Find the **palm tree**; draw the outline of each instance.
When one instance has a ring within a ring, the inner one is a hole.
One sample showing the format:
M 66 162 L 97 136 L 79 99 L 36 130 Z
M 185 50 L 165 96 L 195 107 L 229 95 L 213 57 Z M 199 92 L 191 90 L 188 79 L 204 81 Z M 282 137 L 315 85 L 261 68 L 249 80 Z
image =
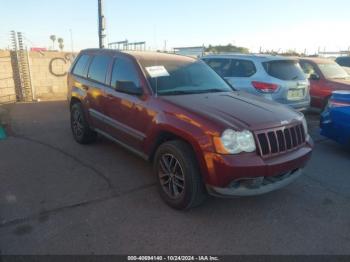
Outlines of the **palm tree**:
M 63 51 L 64 45 L 64 39 L 62 38 L 58 38 L 57 42 L 58 40 L 60 50 Z
M 56 35 L 51 35 L 50 38 L 53 43 L 52 49 L 54 50 L 55 48 Z

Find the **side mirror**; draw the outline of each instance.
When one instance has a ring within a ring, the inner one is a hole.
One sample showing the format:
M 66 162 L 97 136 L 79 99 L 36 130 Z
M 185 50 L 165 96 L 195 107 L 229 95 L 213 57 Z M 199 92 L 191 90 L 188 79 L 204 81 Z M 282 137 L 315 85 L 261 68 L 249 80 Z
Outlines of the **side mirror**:
M 141 87 L 137 87 L 134 82 L 130 81 L 117 81 L 116 84 L 116 91 L 117 91 L 128 94 L 132 95 L 141 96 L 143 93 L 143 91 Z
M 310 75 L 310 80 L 316 80 L 314 81 L 320 80 L 320 76 L 317 74 L 314 73 Z

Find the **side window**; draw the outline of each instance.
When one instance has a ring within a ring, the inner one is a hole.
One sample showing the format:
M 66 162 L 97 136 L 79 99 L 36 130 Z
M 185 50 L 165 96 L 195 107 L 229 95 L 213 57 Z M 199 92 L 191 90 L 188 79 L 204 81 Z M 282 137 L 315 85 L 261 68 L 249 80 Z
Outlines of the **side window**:
M 339 57 L 335 60 L 336 62 L 337 63 L 341 66 L 345 66 L 345 60 L 341 57 Z
M 231 65 L 231 76 L 234 77 L 249 77 L 255 74 L 256 72 L 256 68 L 253 62 L 251 61 L 245 60 L 233 59 Z
M 106 79 L 107 71 L 112 59 L 111 57 L 102 55 L 98 55 L 94 57 L 89 69 L 88 78 L 92 80 L 96 81 L 100 83 L 105 83 Z
M 74 74 L 79 76 L 86 77 L 85 69 L 90 58 L 90 56 L 88 55 L 83 55 L 79 57 L 77 62 L 74 68 L 73 73 Z
M 303 70 L 306 75 L 310 76 L 310 75 L 315 73 L 315 69 L 312 64 L 311 64 L 307 62 L 301 62 L 300 64 Z
M 116 89 L 117 82 L 131 82 L 135 84 L 135 86 L 141 88 L 140 86 L 139 75 L 137 69 L 136 70 L 134 63 L 129 59 L 124 57 L 120 57 L 115 60 L 112 73 L 111 86 Z
M 204 61 L 215 71 L 222 77 L 229 77 L 230 75 L 230 66 L 231 62 L 230 59 L 208 59 Z
M 344 60 L 342 62 L 342 66 L 349 67 L 350 67 L 350 58 L 348 57 L 345 58 L 341 60 Z

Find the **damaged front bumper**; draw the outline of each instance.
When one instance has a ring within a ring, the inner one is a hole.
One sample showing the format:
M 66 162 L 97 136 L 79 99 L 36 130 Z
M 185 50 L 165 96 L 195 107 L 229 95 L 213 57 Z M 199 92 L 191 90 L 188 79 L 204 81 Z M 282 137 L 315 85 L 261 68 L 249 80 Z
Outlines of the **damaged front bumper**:
M 296 169 L 285 174 L 277 176 L 267 177 L 262 177 L 246 178 L 238 180 L 233 182 L 227 187 L 223 188 L 207 185 L 207 189 L 209 194 L 220 197 L 238 197 L 253 196 L 265 194 L 285 187 L 290 184 L 304 173 L 302 169 Z

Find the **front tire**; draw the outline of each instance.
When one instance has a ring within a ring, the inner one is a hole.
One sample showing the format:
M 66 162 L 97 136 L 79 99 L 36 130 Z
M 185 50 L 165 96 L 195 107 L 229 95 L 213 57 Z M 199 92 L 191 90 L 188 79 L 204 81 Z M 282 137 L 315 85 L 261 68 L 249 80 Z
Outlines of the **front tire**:
M 207 195 L 199 170 L 196 158 L 191 147 L 187 143 L 180 141 L 171 141 L 163 144 L 158 149 L 154 159 L 154 168 L 157 178 L 159 191 L 162 198 L 167 204 L 173 208 L 180 210 L 186 210 L 200 205 L 205 200 Z
M 97 133 L 92 130 L 91 130 L 85 116 L 82 105 L 81 103 L 75 103 L 71 108 L 71 127 L 74 139 L 79 143 L 82 144 L 89 144 L 95 142 L 97 137 Z

